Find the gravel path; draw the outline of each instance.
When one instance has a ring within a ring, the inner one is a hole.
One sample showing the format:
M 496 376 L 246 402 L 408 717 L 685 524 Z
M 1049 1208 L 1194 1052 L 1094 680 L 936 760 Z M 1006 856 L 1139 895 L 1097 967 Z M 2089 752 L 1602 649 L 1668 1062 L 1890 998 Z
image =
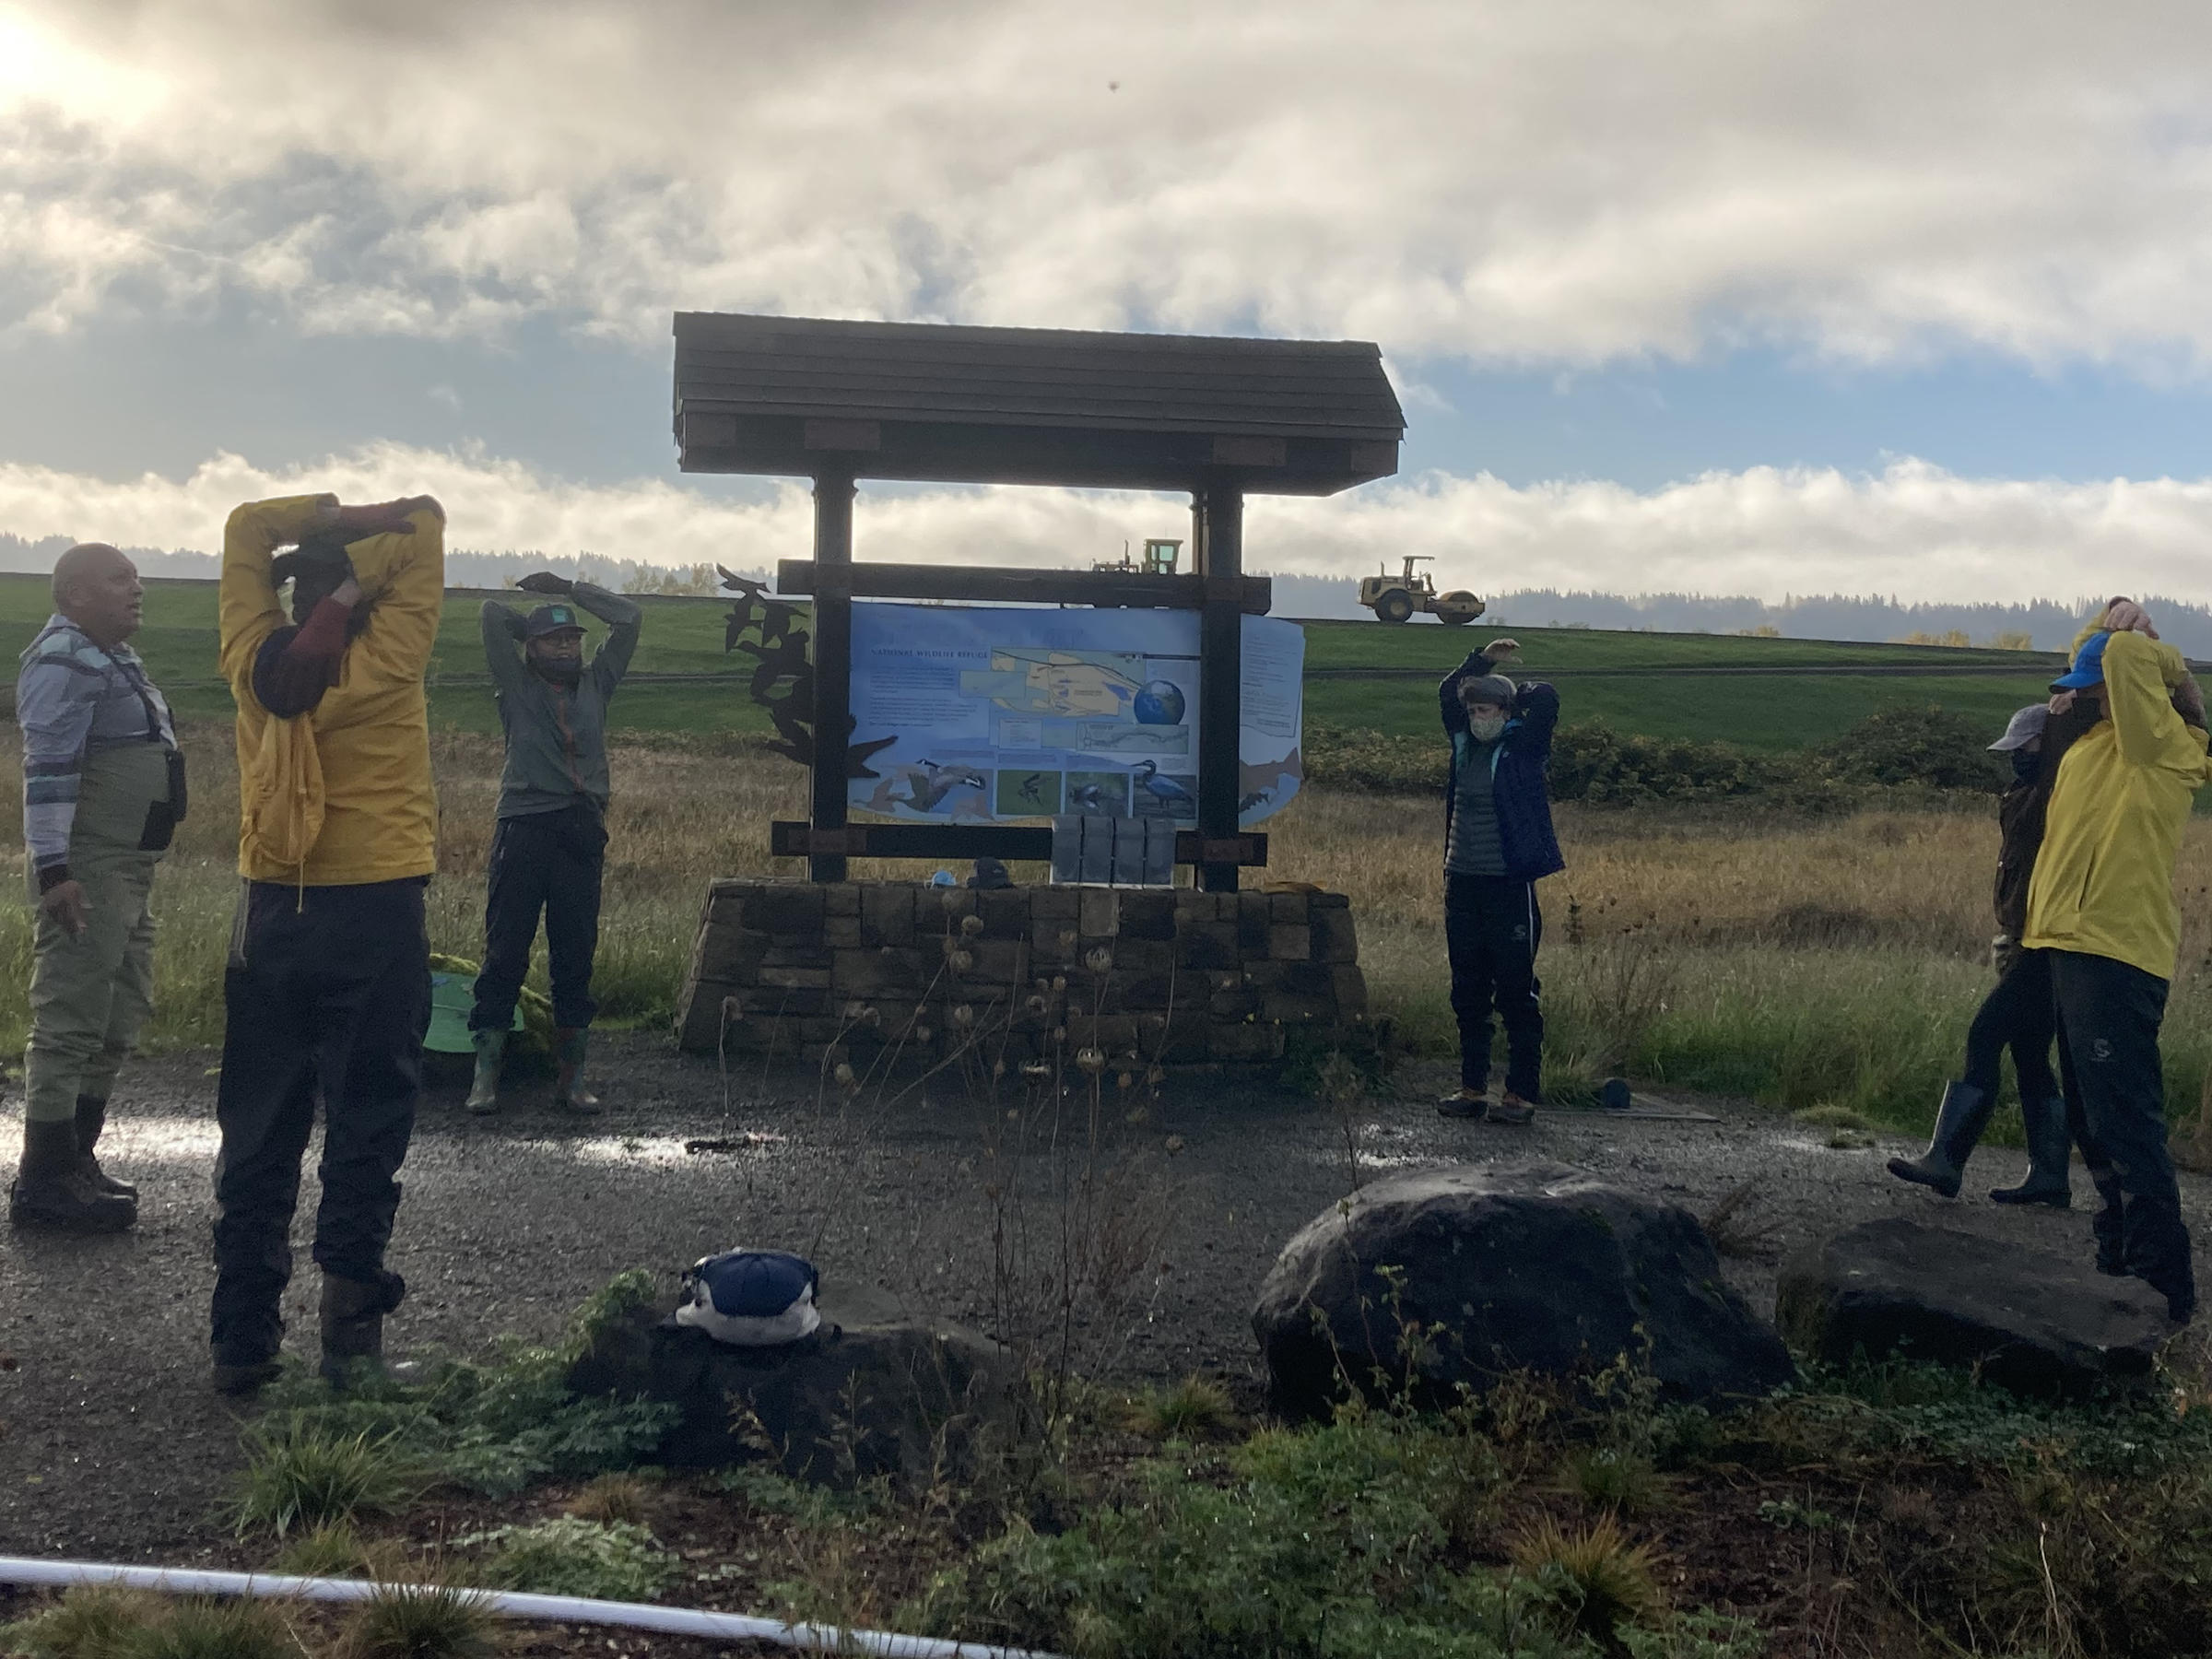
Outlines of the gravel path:
M 499 1333 L 549 1339 L 577 1303 L 618 1271 L 642 1264 L 669 1270 L 735 1243 L 810 1249 L 827 1286 L 873 1284 L 916 1306 L 987 1325 L 992 1273 L 985 1135 L 996 1114 L 912 1095 L 889 1112 L 818 1107 L 813 1077 L 789 1077 L 725 1121 L 717 1070 L 641 1033 L 605 1041 L 606 1117 L 584 1124 L 545 1110 L 543 1086 L 517 1089 L 511 1111 L 488 1124 L 462 1116 L 457 1081 L 432 1093 L 418 1127 L 393 1258 L 411 1290 L 389 1331 L 393 1347 L 480 1354 Z M 190 1053 L 136 1065 L 117 1095 L 109 1163 L 142 1187 L 142 1220 L 133 1234 L 90 1241 L 0 1232 L 0 1551 L 186 1562 L 220 1554 L 208 1516 L 238 1461 L 238 1413 L 206 1383 L 208 1175 L 216 1143 L 210 1056 Z M 2018 1151 L 1991 1148 L 1970 1173 L 1973 1202 L 1948 1205 L 1888 1178 L 1880 1163 L 1900 1142 L 1849 1152 L 1769 1113 L 1705 1101 L 1724 1121 L 1705 1126 L 1547 1112 L 1533 1131 L 1441 1121 L 1425 1103 L 1443 1077 L 1411 1067 L 1397 1098 L 1362 1107 L 1353 1129 L 1365 1171 L 1443 1161 L 1560 1158 L 1703 1213 L 1742 1182 L 1759 1183 L 1750 1219 L 1772 1225 L 1778 1249 L 1884 1213 L 1914 1213 L 2007 1239 L 2087 1253 L 2088 1214 L 1999 1210 L 1977 1195 L 2024 1169 Z M 1178 1079 L 1142 1125 L 1123 1129 L 1166 1182 L 1172 1218 L 1165 1286 L 1119 1367 L 1133 1376 L 1169 1377 L 1201 1369 L 1246 1378 L 1255 1366 L 1247 1317 L 1253 1292 L 1283 1240 L 1347 1190 L 1347 1124 L 1335 1111 L 1294 1095 Z M 302 1231 L 288 1312 L 291 1353 L 312 1359 L 314 1288 Z M 1775 1260 L 1731 1259 L 1727 1273 L 1759 1309 L 1771 1309 Z M 757 1142 L 732 1156 L 686 1156 L 684 1140 L 750 1130 Z M 2207 1238 L 2207 1183 L 2185 1177 L 2184 1196 L 2200 1245 Z M 12 1170 L 20 1124 L 0 1122 L 0 1156 Z

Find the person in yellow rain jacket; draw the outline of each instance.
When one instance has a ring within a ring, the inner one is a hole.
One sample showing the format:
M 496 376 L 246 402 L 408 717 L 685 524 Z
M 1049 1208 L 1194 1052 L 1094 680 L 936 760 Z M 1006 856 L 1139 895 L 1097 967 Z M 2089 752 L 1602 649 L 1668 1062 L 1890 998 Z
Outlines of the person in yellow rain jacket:
M 2030 884 L 2023 948 L 2051 951 L 2064 1066 L 2088 1130 L 2083 1147 L 2103 1204 L 2095 1226 L 2100 1271 L 2137 1276 L 2165 1297 L 2174 1321 L 2192 1318 L 2196 1301 L 2189 1243 L 2168 1147 L 2159 1037 L 2180 937 L 2171 872 L 2195 791 L 2212 778 L 2202 722 L 2202 696 L 2178 651 L 2159 641 L 2142 607 L 2120 598 L 2077 642 L 2070 671 L 2054 683 L 2053 713 L 2076 700 L 2092 704 L 2102 717 L 2067 749 L 2053 788 L 2043 841 Z
M 429 497 L 349 507 L 324 494 L 246 503 L 228 520 L 219 584 L 221 667 L 235 698 L 241 804 L 240 869 L 245 880 L 225 972 L 226 1031 L 218 1101 L 216 1281 L 211 1313 L 215 1383 L 226 1393 L 247 1393 L 275 1376 L 283 1332 L 279 1303 L 290 1274 L 289 1231 L 318 1097 L 326 1121 L 312 1257 L 322 1270 L 322 1370 L 332 1378 L 381 1355 L 382 1316 L 399 1304 L 405 1283 L 384 1265 L 418 1101 L 430 990 L 424 888 L 436 865 L 437 808 L 430 771 L 425 685 L 443 594 L 443 512 Z

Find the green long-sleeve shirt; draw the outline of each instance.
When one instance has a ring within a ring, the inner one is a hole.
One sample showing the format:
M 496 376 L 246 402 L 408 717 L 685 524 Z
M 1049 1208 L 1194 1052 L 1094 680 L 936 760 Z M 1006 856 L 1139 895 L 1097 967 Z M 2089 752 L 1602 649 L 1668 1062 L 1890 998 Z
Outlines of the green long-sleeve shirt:
M 506 751 L 498 816 L 503 818 L 559 810 L 588 798 L 604 812 L 611 790 L 606 742 L 606 707 L 629 667 L 640 635 L 641 610 L 634 602 L 579 580 L 569 595 L 576 606 L 610 626 L 610 633 L 572 688 L 555 685 L 528 666 L 524 646 L 509 629 L 522 614 L 500 601 L 487 601 L 481 609 L 484 643 L 505 736 Z

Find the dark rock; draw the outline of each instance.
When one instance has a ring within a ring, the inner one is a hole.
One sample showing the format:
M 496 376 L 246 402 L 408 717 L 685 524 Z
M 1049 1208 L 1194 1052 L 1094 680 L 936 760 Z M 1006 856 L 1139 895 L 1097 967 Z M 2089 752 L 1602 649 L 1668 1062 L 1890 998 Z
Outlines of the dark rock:
M 888 1300 L 849 1290 L 824 1301 L 822 1329 L 797 1343 L 771 1348 L 734 1347 L 648 1310 L 600 1331 L 592 1348 L 571 1367 L 569 1384 L 579 1395 L 645 1396 L 675 1404 L 684 1414 L 655 1453 L 666 1465 L 702 1467 L 769 1460 L 793 1477 L 842 1486 L 881 1476 L 915 1483 L 966 1456 L 979 1434 L 1002 1422 L 1011 1405 L 1012 1371 L 1001 1347 L 978 1334 L 947 1323 L 904 1318 Z
M 1561 1376 L 1597 1370 L 1627 1353 L 1673 1399 L 1710 1402 L 1765 1394 L 1795 1374 L 1781 1341 L 1724 1280 L 1712 1246 L 1688 1211 L 1606 1185 L 1585 1171 L 1553 1162 L 1500 1168 L 1462 1165 L 1407 1172 L 1369 1184 L 1309 1224 L 1284 1249 L 1262 1288 L 1253 1318 L 1269 1371 L 1271 1405 L 1286 1416 L 1317 1417 L 1341 1397 L 1347 1376 L 1365 1390 L 1380 1370 L 1390 1385 L 1407 1379 L 1401 1332 L 1421 1327 L 1411 1392 L 1421 1404 L 1449 1403 L 1463 1383 L 1476 1387 L 1514 1369 Z
M 2164 1298 L 2136 1280 L 2100 1276 L 2088 1261 L 1900 1218 L 1873 1220 L 1801 1249 L 1784 1263 L 1778 1278 L 1776 1323 L 1801 1351 L 1841 1365 L 1859 1353 L 1979 1368 L 1982 1379 L 2023 1394 L 2077 1396 L 2104 1384 L 2147 1378 L 2159 1350 L 2171 1334 Z

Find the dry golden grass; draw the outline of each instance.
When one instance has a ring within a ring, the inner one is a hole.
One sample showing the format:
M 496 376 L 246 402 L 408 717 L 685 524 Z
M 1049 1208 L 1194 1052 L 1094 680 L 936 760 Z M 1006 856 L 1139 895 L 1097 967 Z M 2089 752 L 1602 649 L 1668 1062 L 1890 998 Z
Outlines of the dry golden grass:
M 1877 812 L 1818 823 L 1744 812 L 1559 810 L 1569 870 L 1542 886 L 1547 930 L 1543 961 L 1558 1078 L 1568 1083 L 1617 1067 L 1662 1082 L 1759 1096 L 1794 1107 L 1837 1103 L 1902 1122 L 1921 1117 L 1949 1068 L 1984 982 L 1994 822 L 1979 806 L 1967 811 Z M 665 738 L 618 743 L 600 983 L 608 1018 L 653 1021 L 670 1009 L 708 878 L 803 868 L 767 856 L 768 821 L 805 816 L 805 781 L 800 770 L 739 739 Z M 1450 1041 L 1441 931 L 1441 812 L 1435 801 L 1314 792 L 1274 821 L 1270 877 L 1312 881 L 1352 896 L 1374 1003 L 1413 1043 L 1441 1048 Z M 164 924 L 156 1041 L 212 1042 L 219 1031 L 219 957 L 235 893 L 236 776 L 226 725 L 189 729 L 195 805 L 157 890 Z M 431 926 L 437 948 L 472 959 L 480 947 L 482 887 L 498 787 L 498 740 L 447 733 L 433 743 L 443 823 Z M 2194 1112 L 2210 1069 L 2205 959 L 2212 935 L 2212 821 L 2191 824 L 2178 879 L 2184 912 L 2183 961 L 2168 1025 L 2174 1099 Z M 30 954 L 27 910 L 0 905 L 0 957 L 24 982 Z M 0 871 L 21 889 L 20 825 L 14 808 L 0 833 Z M 19 803 L 19 735 L 0 735 L 0 793 Z M 21 1001 L 0 1012 L 0 1045 L 22 1041 Z M 913 875 L 916 868 L 859 862 L 855 877 Z

